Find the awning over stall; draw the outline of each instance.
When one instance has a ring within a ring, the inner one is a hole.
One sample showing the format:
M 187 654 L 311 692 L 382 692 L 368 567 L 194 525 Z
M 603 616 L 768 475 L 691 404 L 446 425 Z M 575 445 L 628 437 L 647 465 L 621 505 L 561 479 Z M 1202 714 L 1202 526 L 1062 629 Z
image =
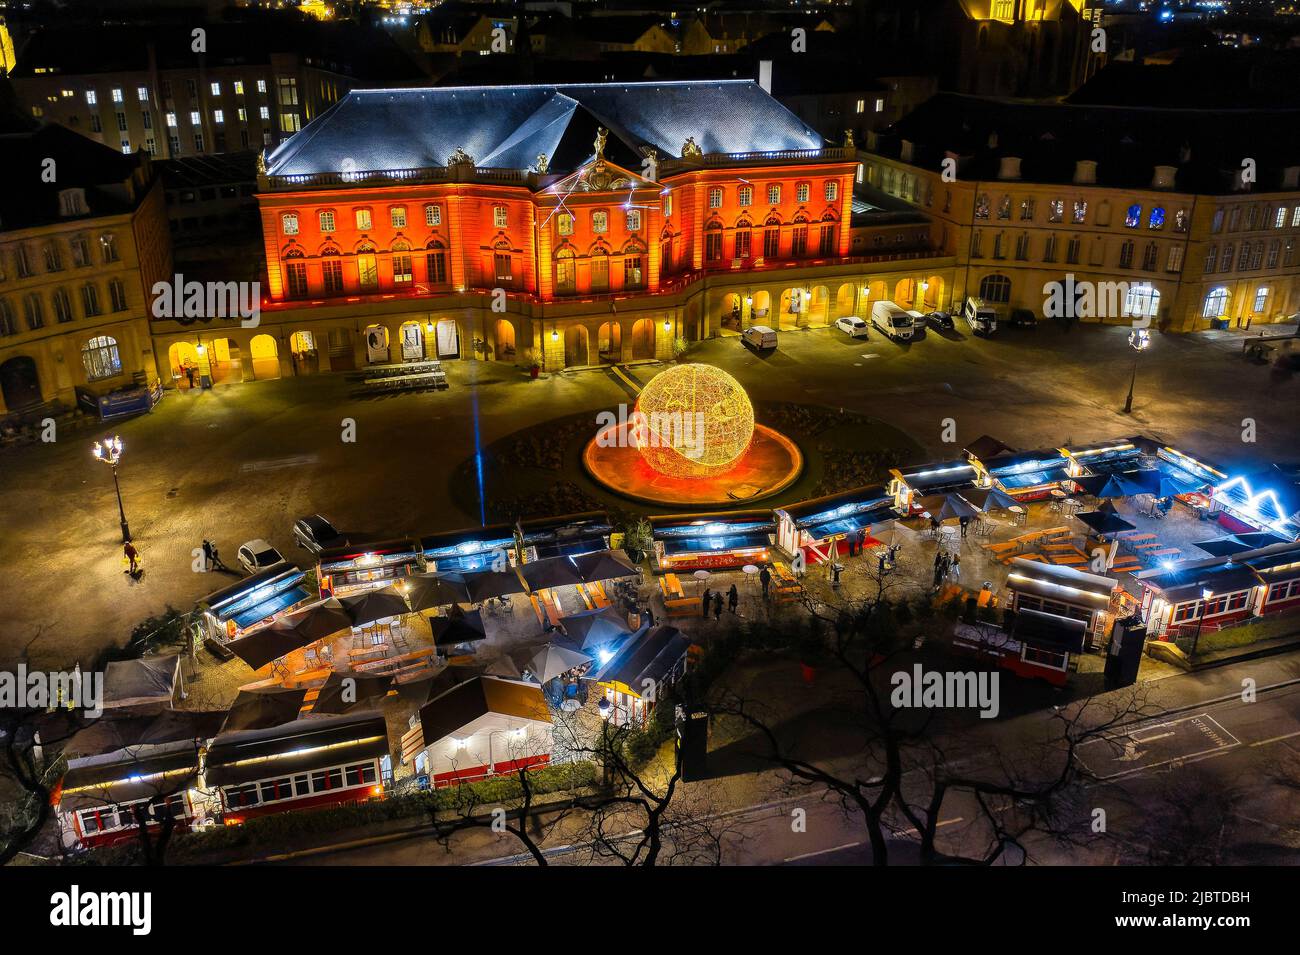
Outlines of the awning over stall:
M 159 710 L 170 707 L 180 674 L 180 653 L 171 655 L 110 662 L 105 668 L 103 690 L 103 707 L 105 711 L 129 709 L 139 711 L 145 708 Z
M 229 786 L 262 779 L 295 774 L 388 755 L 388 736 L 385 721 L 381 714 L 369 712 L 364 714 L 321 718 L 310 717 L 271 728 L 224 733 L 217 737 L 208 751 L 206 766 L 206 780 L 210 785 Z
M 201 599 L 197 605 L 214 616 L 223 624 L 231 623 L 241 631 L 316 596 L 303 585 L 305 573 L 297 566 L 278 564 L 225 587 Z

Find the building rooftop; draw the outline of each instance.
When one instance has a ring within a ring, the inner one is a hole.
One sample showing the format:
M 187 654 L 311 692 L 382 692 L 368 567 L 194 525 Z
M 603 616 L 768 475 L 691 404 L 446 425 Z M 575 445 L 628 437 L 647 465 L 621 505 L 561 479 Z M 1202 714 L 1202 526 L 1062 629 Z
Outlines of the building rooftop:
M 1232 180 L 1247 156 L 1255 160 L 1257 169 L 1256 193 L 1281 189 L 1284 168 L 1300 165 L 1300 109 L 1207 109 L 1024 102 L 942 93 L 930 99 L 877 138 L 875 153 L 899 159 L 905 139 L 913 144 L 912 165 L 937 169 L 947 152 L 959 156 L 959 176 L 965 180 L 997 180 L 1003 157 L 1020 157 L 1020 181 L 1039 183 L 1072 183 L 1078 160 L 1096 161 L 1096 184 L 1124 188 L 1151 188 L 1155 165 L 1175 166 L 1177 191 L 1217 195 L 1232 191 Z
M 705 152 L 729 153 L 813 149 L 823 146 L 823 138 L 750 80 L 704 81 L 404 89 L 353 91 L 277 149 L 267 160 L 270 175 L 289 176 L 336 172 L 427 168 L 445 165 L 456 148 L 464 148 L 480 168 L 528 169 L 542 152 L 550 158 L 552 173 L 575 169 L 592 155 L 595 128 L 602 125 L 611 132 L 606 154 L 610 161 L 636 169 L 646 149 L 655 149 L 661 158 L 679 156 L 686 137 L 692 137 Z

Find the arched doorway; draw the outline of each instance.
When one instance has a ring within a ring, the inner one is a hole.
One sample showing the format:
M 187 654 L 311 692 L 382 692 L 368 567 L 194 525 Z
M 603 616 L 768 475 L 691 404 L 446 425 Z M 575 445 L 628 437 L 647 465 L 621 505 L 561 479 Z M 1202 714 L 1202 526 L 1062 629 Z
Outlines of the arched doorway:
M 908 308 L 914 307 L 916 300 L 917 283 L 914 279 L 906 278 L 898 281 L 895 287 L 893 301 L 899 305 Z
M 643 360 L 655 358 L 655 322 L 650 319 L 640 319 L 634 325 L 632 331 L 632 360 Z
M 753 294 L 753 301 L 751 314 L 753 323 L 762 323 L 770 318 L 771 304 L 771 295 L 766 291 L 759 291 Z
M 588 334 L 586 328 L 580 325 L 570 325 L 565 331 L 564 337 L 565 349 L 565 367 L 577 367 L 589 365 Z
M 495 337 L 496 359 L 500 361 L 506 361 L 513 362 L 516 357 L 516 335 L 514 326 L 509 320 L 499 319 L 495 326 Z
M 295 373 L 298 375 L 313 374 L 319 371 L 319 355 L 313 333 L 307 330 L 300 330 L 292 333 L 290 337 L 290 352 Z
M 437 353 L 438 359 L 454 359 L 460 357 L 460 336 L 458 324 L 454 319 L 441 319 L 435 326 Z
M 172 343 L 168 350 L 168 357 L 172 378 L 177 387 L 191 387 L 190 376 L 186 374 L 186 369 L 193 369 L 194 378 L 191 385 L 196 386 L 200 383 L 197 376 L 200 362 L 198 353 L 194 344 L 187 341 Z
M 884 280 L 877 280 L 869 283 L 865 289 L 865 293 L 866 299 L 861 307 L 864 312 L 868 312 L 872 303 L 885 300 L 888 298 L 887 286 Z
M 399 333 L 401 352 L 401 360 L 406 361 L 419 361 L 425 358 L 424 328 L 419 321 L 407 321 L 400 326 Z
M 836 295 L 834 317 L 838 318 L 852 315 L 854 307 L 856 286 L 850 283 L 839 285 Z
M 780 306 L 778 316 L 778 328 L 782 330 L 793 330 L 807 323 L 804 317 L 805 300 L 802 288 L 788 288 L 781 293 Z
M 829 289 L 824 286 L 817 286 L 813 288 L 806 323 L 812 325 L 824 325 L 829 324 L 830 316 L 830 296 Z
M 280 378 L 280 369 L 277 344 L 275 338 L 268 334 L 259 334 L 250 341 L 250 353 L 253 369 L 254 380 L 271 380 Z
M 621 324 L 615 320 L 601 324 L 598 330 L 598 340 L 597 347 L 599 360 L 604 363 L 619 363 L 622 359 L 622 345 Z
M 386 327 L 378 325 L 373 325 L 366 328 L 364 334 L 367 352 L 367 361 L 371 364 L 377 364 L 388 363 L 390 359 L 389 342 L 389 334 Z
M 725 295 L 722 301 L 720 320 L 720 332 L 724 335 L 739 335 L 743 329 L 743 299 L 739 293 L 730 293 Z
M 931 311 L 943 308 L 946 302 L 945 293 L 945 281 L 939 276 L 935 275 L 926 279 L 923 294 L 923 301 L 926 309 Z
M 235 383 L 243 382 L 242 354 L 240 347 L 230 339 L 224 338 L 201 340 L 196 349 L 198 353 L 200 382 L 205 375 L 213 385 L 222 382 Z
M 42 396 L 38 373 L 35 360 L 28 356 L 16 356 L 0 364 L 0 392 L 9 411 L 18 411 L 41 404 Z

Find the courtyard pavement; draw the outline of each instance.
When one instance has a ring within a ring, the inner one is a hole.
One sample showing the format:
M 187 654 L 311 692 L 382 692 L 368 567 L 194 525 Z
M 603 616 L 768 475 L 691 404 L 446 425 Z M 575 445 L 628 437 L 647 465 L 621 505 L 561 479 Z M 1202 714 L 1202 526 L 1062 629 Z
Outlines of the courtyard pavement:
M 196 599 L 229 583 L 232 577 L 192 572 L 193 551 L 205 537 L 215 539 L 231 565 L 239 543 L 264 536 L 292 561 L 311 563 L 292 544 L 291 521 L 300 514 L 322 511 L 356 541 L 474 526 L 480 517 L 454 505 L 449 489 L 458 468 L 477 447 L 568 414 L 595 413 L 629 400 L 628 388 L 602 368 L 531 380 L 512 366 L 449 361 L 449 391 L 364 399 L 344 374 L 220 386 L 208 392 L 169 394 L 152 414 L 55 440 L 0 451 L 9 491 L 0 507 L 0 606 L 5 607 L 0 665 L 24 655 L 39 666 L 88 664 L 107 646 L 124 644 L 133 625 L 170 605 L 188 611 Z M 688 357 L 722 366 L 737 377 L 756 401 L 803 402 L 869 414 L 909 433 L 934 460 L 957 456 L 964 444 L 987 432 L 1018 448 L 1050 446 L 1145 432 L 1228 466 L 1294 458 L 1298 384 L 1241 358 L 1241 334 L 1158 336 L 1140 358 L 1133 415 L 1120 414 L 1134 365 L 1125 327 L 1076 326 L 1068 334 L 1053 326 L 1030 331 L 1010 329 L 991 341 L 935 331 L 912 345 L 848 338 L 832 329 L 783 332 L 777 352 L 760 358 L 731 337 L 700 343 Z M 127 448 L 120 474 L 126 511 L 146 572 L 138 582 L 124 574 L 111 475 L 88 453 L 91 437 L 120 433 Z M 625 373 L 643 385 L 664 365 L 638 363 Z M 982 573 L 974 563 L 963 574 L 967 583 Z M 951 418 L 957 441 L 941 441 Z

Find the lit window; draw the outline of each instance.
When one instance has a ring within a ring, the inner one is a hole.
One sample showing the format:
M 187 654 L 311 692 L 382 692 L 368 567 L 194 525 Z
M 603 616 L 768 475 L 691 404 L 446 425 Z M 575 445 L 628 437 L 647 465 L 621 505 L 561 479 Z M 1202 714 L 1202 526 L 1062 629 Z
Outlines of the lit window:
M 506 228 L 508 223 L 508 211 L 507 206 L 494 206 L 493 213 L 494 226 L 497 228 Z
M 1149 215 L 1148 224 L 1149 229 L 1154 230 L 1162 229 L 1165 223 L 1166 213 L 1162 207 L 1153 207 Z
M 886 100 L 882 97 L 875 100 L 875 112 L 879 113 L 884 111 Z
M 216 109 L 213 114 L 215 123 L 220 124 L 224 124 L 224 110 Z
M 1287 215 L 1287 211 L 1285 207 L 1279 206 L 1276 212 L 1275 218 L 1274 227 L 1279 229 L 1285 226 Z
M 87 104 L 92 107 L 97 105 L 97 98 L 95 90 L 87 90 L 85 95 L 86 97 Z
M 111 92 L 112 100 L 115 103 L 119 104 L 123 102 L 123 92 L 121 88 L 113 88 Z
M 425 206 L 425 215 L 426 225 L 430 227 L 441 226 L 441 209 L 439 205 L 430 204 Z
M 237 108 L 237 115 L 238 119 L 241 123 L 247 121 L 247 111 L 244 107 Z M 246 132 L 243 134 L 246 135 Z
M 259 107 L 259 115 L 260 119 L 265 120 L 269 120 L 270 116 L 269 107 L 265 106 Z
M 406 211 L 404 207 L 394 207 L 390 209 L 390 222 L 393 228 L 405 228 L 407 222 L 406 215 Z
M 323 211 L 319 213 L 319 223 L 320 231 L 327 233 L 332 233 L 335 229 L 335 215 L 333 211 Z
M 166 115 L 166 125 L 169 127 L 177 127 L 177 118 L 175 112 L 168 112 Z
M 592 213 L 592 228 L 594 233 L 604 233 L 608 231 L 608 216 L 606 212 L 602 211 L 596 211 Z
M 663 215 L 666 217 L 671 217 L 673 210 L 672 196 L 671 193 L 665 193 L 663 197 L 662 206 Z M 1296 208 L 1300 211 L 1300 207 Z
M 369 209 L 357 209 L 355 212 L 355 221 L 357 229 L 366 230 L 371 229 L 372 225 L 371 213 Z
M 214 96 L 220 96 L 220 82 L 212 82 L 210 85 L 211 94 Z
M 557 234 L 564 236 L 568 236 L 573 234 L 574 226 L 574 220 L 573 216 L 567 213 L 561 213 L 556 216 L 557 226 Z
M 752 203 L 752 187 L 748 186 L 742 186 L 738 191 L 738 202 L 741 207 L 749 207 Z
M 1124 223 L 1127 228 L 1136 228 L 1140 223 L 1142 215 L 1142 206 L 1136 204 L 1128 207 Z
M 838 183 L 835 181 L 829 181 L 825 184 L 824 193 L 826 202 L 833 202 L 837 200 L 838 196 Z
M 1253 311 L 1256 313 L 1263 313 L 1266 309 L 1269 296 L 1269 287 L 1262 286 L 1257 289 L 1255 294 Z
M 299 230 L 298 218 L 297 214 L 290 213 L 282 215 L 282 231 L 287 235 L 297 235 Z
M 856 105 L 855 109 L 856 113 L 860 114 L 864 113 L 865 109 L 865 99 L 859 99 L 856 101 Z
M 239 80 L 235 80 L 233 85 L 234 93 L 237 95 L 243 95 L 244 91 L 243 82 Z
M 635 232 L 641 229 L 641 214 L 639 210 L 628 210 L 626 218 L 626 230 L 629 232 Z
M 257 92 L 265 94 L 267 89 L 266 85 L 266 81 L 262 79 L 259 79 L 256 84 L 257 88 Z
M 190 111 L 190 121 L 191 125 L 196 126 L 200 125 L 201 121 L 200 113 L 197 111 Z
M 772 205 L 776 205 L 780 203 L 781 199 L 781 188 L 779 184 L 770 184 L 768 187 L 768 202 Z
M 1219 287 L 1208 293 L 1206 297 L 1203 312 L 1203 318 L 1219 318 L 1226 312 L 1228 301 L 1228 290 L 1224 287 Z
M 808 183 L 799 183 L 796 192 L 796 201 L 800 203 L 806 203 L 809 198 L 810 188 Z
M 717 209 L 722 207 L 723 199 L 723 190 L 719 187 L 713 187 L 709 189 L 708 198 L 708 206 L 712 209 Z
M 1300 205 L 1296 205 L 1292 210 L 1291 223 L 1291 228 L 1300 228 Z
M 1088 205 L 1087 200 L 1075 200 L 1073 206 L 1072 221 L 1076 224 L 1084 224 L 1086 220 Z
M 137 89 L 137 97 L 140 102 L 147 102 L 149 99 L 149 91 L 147 86 L 139 86 Z
M 122 367 L 116 339 L 106 336 L 91 338 L 82 348 L 82 360 L 88 379 L 92 381 L 113 377 L 122 373 Z

